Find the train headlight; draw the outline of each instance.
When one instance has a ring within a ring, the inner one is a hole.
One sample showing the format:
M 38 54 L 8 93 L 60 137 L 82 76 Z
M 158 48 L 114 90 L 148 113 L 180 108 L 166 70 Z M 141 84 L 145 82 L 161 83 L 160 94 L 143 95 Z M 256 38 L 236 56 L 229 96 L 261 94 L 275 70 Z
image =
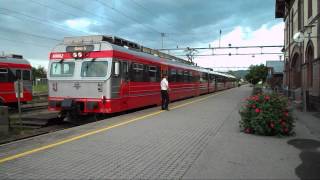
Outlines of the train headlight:
M 82 52 L 73 52 L 72 55 L 72 57 L 76 59 L 79 58 L 83 58 L 85 54 Z
M 83 57 L 83 53 L 82 52 L 78 52 L 77 55 L 78 58 L 82 58 Z
M 78 53 L 77 52 L 73 52 L 72 54 L 73 58 L 78 58 Z

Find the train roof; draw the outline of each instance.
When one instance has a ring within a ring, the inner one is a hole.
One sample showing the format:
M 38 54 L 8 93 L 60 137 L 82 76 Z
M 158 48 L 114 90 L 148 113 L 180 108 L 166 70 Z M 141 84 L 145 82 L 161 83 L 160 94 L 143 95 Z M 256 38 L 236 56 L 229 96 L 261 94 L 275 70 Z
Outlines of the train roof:
M 0 63 L 4 63 L 19 64 L 30 65 L 30 62 L 28 60 L 24 59 L 22 55 L 10 54 L 6 55 L 0 55 Z
M 167 65 L 172 65 L 179 68 L 184 68 L 203 72 L 226 77 L 231 78 L 236 78 L 233 76 L 213 71 L 212 69 L 196 66 L 195 64 L 183 59 L 176 57 L 172 55 L 168 54 L 146 47 L 125 39 L 114 36 L 100 35 L 93 35 L 89 36 L 65 37 L 63 42 L 57 46 L 77 45 L 82 44 L 101 44 L 98 50 L 107 49 L 114 50 L 131 54 L 141 57 L 147 58 L 153 62 L 158 63 L 160 62 Z M 53 50 L 57 50 L 56 48 Z

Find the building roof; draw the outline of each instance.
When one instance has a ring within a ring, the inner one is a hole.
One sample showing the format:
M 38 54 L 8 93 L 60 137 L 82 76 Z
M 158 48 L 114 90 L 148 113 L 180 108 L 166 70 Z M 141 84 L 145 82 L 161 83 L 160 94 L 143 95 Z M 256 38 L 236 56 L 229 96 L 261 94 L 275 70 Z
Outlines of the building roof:
M 272 68 L 273 70 L 274 75 L 276 73 L 283 73 L 284 67 L 284 62 L 282 61 L 266 61 L 266 65 L 268 68 Z

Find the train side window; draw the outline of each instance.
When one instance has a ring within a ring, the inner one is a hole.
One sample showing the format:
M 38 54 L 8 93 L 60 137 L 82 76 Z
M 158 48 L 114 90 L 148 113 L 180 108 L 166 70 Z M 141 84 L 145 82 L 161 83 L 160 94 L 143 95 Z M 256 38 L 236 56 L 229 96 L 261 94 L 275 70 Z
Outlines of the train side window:
M 156 66 L 150 66 L 148 67 L 149 69 L 148 73 L 149 71 L 149 78 L 150 82 L 156 82 L 156 78 L 157 70 Z
M 23 70 L 23 80 L 31 80 L 31 74 L 29 70 Z
M 149 82 L 150 81 L 149 76 L 149 66 L 147 65 L 143 65 L 143 81 L 145 82 Z
M 16 70 L 16 80 L 21 79 L 22 75 L 21 74 L 21 70 Z
M 139 82 L 143 81 L 144 70 L 143 65 L 143 64 L 136 63 L 132 63 L 130 70 L 131 80 L 134 82 Z
M 179 69 L 177 71 L 177 82 L 183 82 L 183 71 Z
M 189 71 L 189 72 L 188 76 L 189 74 L 188 78 L 188 82 L 192 82 L 193 81 L 192 76 L 192 71 Z
M 188 82 L 188 78 L 189 74 L 187 70 L 184 70 L 183 77 L 183 82 Z
M 161 81 L 161 74 L 160 73 L 161 71 L 159 66 L 156 67 L 157 71 L 156 76 L 156 81 L 159 82 Z
M 8 82 L 8 69 L 4 68 L 0 68 L 0 82 Z
M 170 69 L 169 80 L 169 82 L 176 82 L 177 72 L 177 70 L 175 69 Z
M 112 76 L 115 77 L 119 77 L 119 73 L 120 75 L 122 72 L 122 67 L 120 66 L 122 66 L 120 62 L 118 61 L 113 61 L 112 64 Z M 119 66 L 119 69 L 117 69 L 121 72 L 117 72 L 118 74 L 116 74 L 116 69 L 117 67 L 116 68 L 117 65 L 115 64 L 120 63 L 118 66 Z

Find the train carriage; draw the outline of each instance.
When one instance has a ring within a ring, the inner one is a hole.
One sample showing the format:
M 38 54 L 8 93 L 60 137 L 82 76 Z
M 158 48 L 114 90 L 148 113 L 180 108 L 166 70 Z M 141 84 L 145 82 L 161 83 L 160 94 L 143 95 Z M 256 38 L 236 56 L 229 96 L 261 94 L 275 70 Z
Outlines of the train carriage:
M 6 55 L 2 54 L 4 55 L 0 55 L 0 105 L 16 106 L 18 100 L 17 100 L 15 91 L 14 86 L 14 82 L 19 79 L 23 81 L 23 97 L 20 99 L 22 103 L 25 103 L 32 100 L 32 89 L 31 70 L 31 66 L 29 62 L 20 55 L 10 54 L 11 55 Z
M 68 37 L 64 39 L 64 42 L 56 46 L 50 54 L 50 59 L 48 71 L 49 89 L 49 110 L 62 111 L 62 112 L 73 111 L 81 114 L 94 113 L 112 113 L 155 104 L 159 105 L 161 101 L 160 92 L 160 82 L 162 74 L 168 74 L 171 91 L 169 92 L 170 100 L 176 100 L 207 93 L 212 92 L 216 90 L 216 74 L 212 71 L 195 66 L 189 62 L 164 53 L 141 46 L 137 44 L 117 37 L 96 35 L 97 36 Z

